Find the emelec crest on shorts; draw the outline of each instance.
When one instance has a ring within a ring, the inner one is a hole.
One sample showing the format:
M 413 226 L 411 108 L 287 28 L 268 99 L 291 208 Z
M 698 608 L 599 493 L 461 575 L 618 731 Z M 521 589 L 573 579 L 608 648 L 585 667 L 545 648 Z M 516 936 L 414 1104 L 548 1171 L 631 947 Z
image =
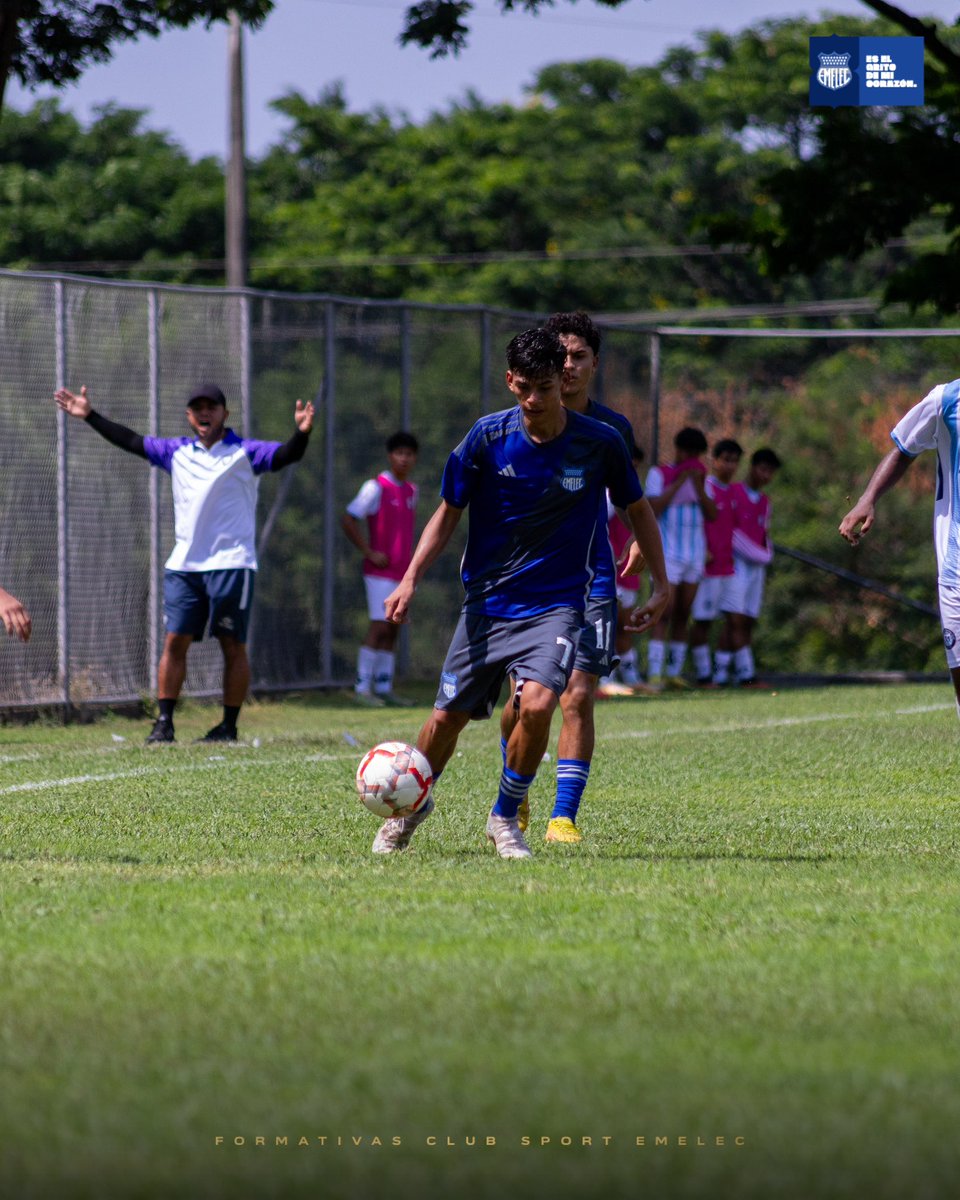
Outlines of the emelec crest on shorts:
M 584 469 L 580 468 L 564 468 L 564 475 L 562 481 L 563 489 L 573 492 L 581 490 L 584 486 L 585 481 L 584 476 Z
M 817 82 L 822 86 L 830 90 L 839 90 L 847 86 L 852 78 L 852 73 L 849 67 L 850 54 L 845 52 L 822 52 L 818 54 L 820 65 L 816 75 Z
M 945 629 L 943 633 L 943 638 L 946 649 L 951 650 L 956 643 L 956 637 L 955 632 L 949 629 Z

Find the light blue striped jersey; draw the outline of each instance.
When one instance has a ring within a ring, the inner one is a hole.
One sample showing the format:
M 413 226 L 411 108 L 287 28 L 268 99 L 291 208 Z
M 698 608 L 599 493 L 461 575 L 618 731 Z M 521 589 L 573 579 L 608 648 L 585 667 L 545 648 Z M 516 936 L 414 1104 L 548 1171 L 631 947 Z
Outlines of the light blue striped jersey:
M 665 557 L 679 562 L 699 565 L 702 569 L 706 560 L 706 540 L 703 514 L 693 485 L 686 481 L 678 490 L 671 502 L 658 518 Z M 645 484 L 645 493 L 649 499 L 661 495 L 665 489 L 664 470 L 656 466 L 649 471 Z
M 934 387 L 927 396 L 905 414 L 890 434 L 899 451 L 913 458 L 925 450 L 936 449 L 938 458 L 937 484 L 934 511 L 934 535 L 940 582 L 953 586 L 960 586 L 960 476 L 960 379 Z

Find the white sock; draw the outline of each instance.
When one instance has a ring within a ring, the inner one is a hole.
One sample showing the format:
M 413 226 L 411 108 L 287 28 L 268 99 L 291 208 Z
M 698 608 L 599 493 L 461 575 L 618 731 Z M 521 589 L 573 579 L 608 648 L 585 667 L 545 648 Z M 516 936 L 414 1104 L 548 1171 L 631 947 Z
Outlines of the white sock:
M 662 676 L 666 649 L 666 644 L 663 640 L 657 639 L 651 639 L 648 644 L 648 672 L 650 677 Z
M 392 693 L 395 664 L 395 655 L 393 651 L 375 651 L 374 688 L 375 693 L 381 695 Z
M 357 672 L 355 684 L 355 692 L 362 694 L 370 694 L 374 677 L 377 652 L 369 647 L 363 645 L 359 648 L 357 664 Z
M 711 657 L 709 645 L 703 644 L 692 647 L 691 652 L 696 676 L 698 680 L 703 680 L 711 677 Z
M 748 680 L 753 678 L 755 674 L 755 666 L 751 646 L 745 646 L 735 652 L 734 659 L 735 674 L 738 682 Z
M 717 650 L 715 653 L 715 663 L 714 682 L 720 684 L 724 684 L 728 682 L 729 678 L 729 674 L 733 659 L 733 652 L 725 650 Z
M 673 677 L 679 676 L 682 672 L 686 658 L 687 650 L 687 642 L 673 641 L 669 643 L 669 663 L 667 669 L 668 676 Z

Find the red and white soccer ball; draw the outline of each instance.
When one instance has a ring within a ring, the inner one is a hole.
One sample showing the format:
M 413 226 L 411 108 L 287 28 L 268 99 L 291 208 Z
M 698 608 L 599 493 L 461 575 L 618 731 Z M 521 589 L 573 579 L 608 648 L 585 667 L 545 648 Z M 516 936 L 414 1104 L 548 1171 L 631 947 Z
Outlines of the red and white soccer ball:
M 379 744 L 367 752 L 361 760 L 356 775 L 356 784 L 361 801 L 371 812 L 380 817 L 409 816 L 419 811 L 427 802 L 433 780 L 429 762 L 419 750 L 403 742 L 392 741 Z

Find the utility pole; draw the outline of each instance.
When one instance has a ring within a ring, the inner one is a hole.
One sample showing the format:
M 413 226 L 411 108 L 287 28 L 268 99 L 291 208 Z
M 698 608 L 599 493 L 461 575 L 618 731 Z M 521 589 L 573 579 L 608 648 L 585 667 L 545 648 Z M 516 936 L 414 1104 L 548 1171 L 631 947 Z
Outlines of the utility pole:
M 241 288 L 246 286 L 248 273 L 247 231 L 247 209 L 245 165 L 244 83 L 243 70 L 242 25 L 236 10 L 229 13 L 228 69 L 229 151 L 227 168 L 225 202 L 226 266 L 226 283 L 229 288 Z

